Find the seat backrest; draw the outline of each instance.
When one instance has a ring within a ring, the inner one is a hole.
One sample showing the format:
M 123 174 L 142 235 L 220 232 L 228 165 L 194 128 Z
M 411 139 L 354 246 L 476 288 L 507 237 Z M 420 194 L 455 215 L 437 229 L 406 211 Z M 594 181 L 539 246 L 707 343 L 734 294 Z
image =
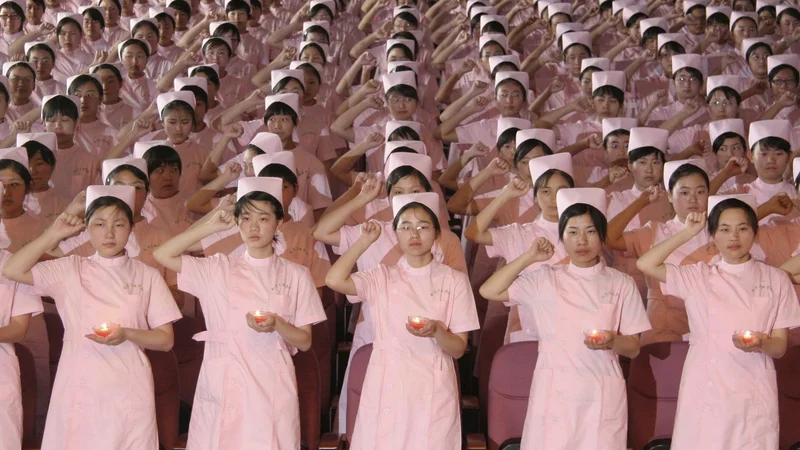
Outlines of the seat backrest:
M 655 439 L 668 438 L 672 435 L 682 372 L 689 346 L 689 342 L 661 342 L 646 345 L 642 347 L 638 356 L 632 360 L 627 386 L 629 413 L 629 433 L 633 448 L 643 448 Z
M 503 346 L 508 320 L 508 314 L 491 317 L 483 324 L 477 356 L 478 372 L 478 397 L 481 408 L 483 423 L 486 423 L 488 412 L 488 403 L 489 381 L 492 366 L 492 362 L 497 351 Z
M 348 384 L 347 401 L 346 434 L 348 441 L 351 441 L 355 425 L 362 389 L 366 374 L 366 370 L 372 353 L 373 344 L 369 344 L 363 346 L 357 350 L 350 363 L 350 369 L 347 382 Z
M 789 347 L 783 357 L 774 360 L 777 378 L 780 428 L 780 448 L 789 448 L 793 450 L 800 450 L 800 415 L 798 411 L 800 407 L 800 365 L 800 347 Z
M 23 443 L 28 444 L 32 444 L 36 436 L 36 423 L 37 389 L 37 377 L 35 361 L 32 353 L 26 346 L 19 344 L 15 344 L 14 347 L 19 363 L 20 371 L 23 417 Z
M 319 446 L 321 420 L 320 419 L 320 410 L 321 406 L 320 399 L 321 391 L 319 366 L 317 356 L 312 348 L 305 352 L 297 352 L 293 357 L 297 383 L 300 414 L 301 440 L 310 450 L 318 450 Z
M 153 375 L 157 427 L 159 442 L 164 448 L 173 448 L 179 434 L 179 420 L 180 406 L 178 361 L 174 351 L 165 352 L 145 350 L 145 352 L 150 362 Z
M 488 427 L 489 445 L 498 448 L 500 443 L 504 443 L 510 439 L 521 437 L 525 418 L 534 370 L 538 356 L 538 342 L 518 342 L 501 347 L 495 354 L 489 378 L 488 407 Z

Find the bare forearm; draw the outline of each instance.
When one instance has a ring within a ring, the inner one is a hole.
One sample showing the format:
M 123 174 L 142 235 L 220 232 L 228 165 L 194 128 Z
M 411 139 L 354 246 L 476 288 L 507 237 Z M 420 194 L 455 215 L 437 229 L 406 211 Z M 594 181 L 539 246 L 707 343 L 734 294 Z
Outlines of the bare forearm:
M 9 324 L 0 328 L 0 343 L 16 343 L 22 341 L 25 337 L 31 316 L 31 314 L 24 314 L 11 317 Z
M 455 359 L 461 358 L 465 352 L 466 346 L 467 333 L 460 333 L 456 334 L 449 331 L 444 323 L 439 322 L 434 338 L 444 353 Z
M 512 261 L 496 271 L 479 289 L 481 296 L 488 300 L 495 301 L 509 301 L 508 290 L 521 272 L 533 262 L 526 253 Z
M 174 337 L 172 324 L 167 324 L 152 330 L 145 330 L 129 328 L 124 329 L 125 336 L 127 340 L 145 349 L 165 352 L 172 349 L 174 342 Z
M 622 356 L 629 358 L 634 358 L 639 354 L 640 346 L 638 335 L 633 336 L 619 335 L 619 334 L 615 336 L 612 350 Z
M 277 315 L 274 328 L 274 332 L 279 333 L 282 338 L 290 345 L 304 352 L 311 348 L 312 340 L 311 326 L 296 327 Z

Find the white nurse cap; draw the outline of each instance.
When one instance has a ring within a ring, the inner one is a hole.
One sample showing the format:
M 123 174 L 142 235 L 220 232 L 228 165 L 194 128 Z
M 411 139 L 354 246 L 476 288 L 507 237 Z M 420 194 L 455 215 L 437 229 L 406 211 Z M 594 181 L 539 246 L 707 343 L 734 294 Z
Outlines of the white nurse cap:
M 405 206 L 411 203 L 419 203 L 427 207 L 434 214 L 435 218 L 438 218 L 439 204 L 440 200 L 438 194 L 434 192 L 423 192 L 425 193 L 405 194 L 393 196 L 392 203 L 393 214 L 395 218 Z
M 389 155 L 385 164 L 384 175 L 387 179 L 394 170 L 404 166 L 409 166 L 417 170 L 425 176 L 426 180 L 430 181 L 432 177 L 432 161 L 430 157 L 421 154 L 401 152 L 402 153 L 393 153 Z
M 585 204 L 593 207 L 600 211 L 605 217 L 607 210 L 607 196 L 604 189 L 596 188 L 570 188 L 558 190 L 556 197 L 557 207 L 559 216 L 563 215 L 564 211 L 571 206 L 575 204 Z
M 284 166 L 296 175 L 297 174 L 295 158 L 293 153 L 289 151 L 278 151 L 280 152 L 262 154 L 255 156 L 252 161 L 254 172 L 256 176 L 266 167 L 269 165 L 276 164 Z
M 123 201 L 133 212 L 135 208 L 135 188 L 131 186 L 111 186 L 93 185 L 86 188 L 86 207 L 85 211 L 88 211 L 93 202 L 103 197 L 113 197 Z
M 574 178 L 573 170 L 572 157 L 569 153 L 557 153 L 559 154 L 547 155 L 531 159 L 529 162 L 529 166 L 531 179 L 533 184 L 546 172 L 552 169 L 556 169 L 566 173 Z
M 105 185 L 109 174 L 119 167 L 127 165 L 132 166 L 142 171 L 146 178 L 148 175 L 148 169 L 146 161 L 144 159 L 135 157 L 122 157 L 124 158 L 111 159 L 103 161 L 102 168 L 102 181 Z

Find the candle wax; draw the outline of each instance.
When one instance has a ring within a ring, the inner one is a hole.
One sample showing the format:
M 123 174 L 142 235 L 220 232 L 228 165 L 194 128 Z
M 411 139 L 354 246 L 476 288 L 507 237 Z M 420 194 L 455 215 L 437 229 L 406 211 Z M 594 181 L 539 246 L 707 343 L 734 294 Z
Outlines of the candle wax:
M 745 331 L 742 336 L 742 339 L 744 343 L 749 343 L 753 341 L 754 339 L 754 337 L 750 331 Z
M 596 342 L 600 342 L 602 340 L 602 336 L 599 330 L 592 330 L 590 337 L 592 340 Z
M 99 336 L 104 338 L 109 336 L 112 332 L 112 330 L 106 325 L 108 324 L 103 323 L 99 328 L 95 330 L 95 334 Z
M 255 311 L 253 314 L 256 323 L 260 323 L 265 321 L 266 320 L 266 316 L 262 312 L 258 311 Z
M 413 317 L 410 321 L 410 324 L 413 328 L 418 329 L 422 329 L 425 325 L 421 318 L 417 317 Z

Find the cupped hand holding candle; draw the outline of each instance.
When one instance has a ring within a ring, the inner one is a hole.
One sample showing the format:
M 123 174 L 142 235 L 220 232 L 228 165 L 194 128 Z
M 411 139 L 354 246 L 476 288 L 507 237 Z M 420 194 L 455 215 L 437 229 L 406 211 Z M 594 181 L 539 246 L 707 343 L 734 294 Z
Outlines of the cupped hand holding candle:
M 438 327 L 438 323 L 436 320 L 432 320 L 419 316 L 409 316 L 406 326 L 407 329 L 413 336 L 429 338 L 434 336 Z
M 732 341 L 736 347 L 746 352 L 756 352 L 760 351 L 763 339 L 767 336 L 763 333 L 750 330 L 735 330 Z
M 248 312 L 246 318 L 248 325 L 254 330 L 260 332 L 272 332 L 276 323 L 276 315 L 270 312 L 255 310 L 257 311 Z
M 408 319 L 408 324 L 413 328 L 418 329 L 422 329 L 425 325 L 427 321 L 427 319 L 423 317 L 419 316 L 409 316 Z
M 609 331 L 598 329 L 584 330 L 584 337 L 585 335 L 584 343 L 590 350 L 605 350 L 613 347 L 615 333 Z
M 125 329 L 118 324 L 110 323 L 102 323 L 92 328 L 94 333 L 85 335 L 89 339 L 97 343 L 106 345 L 115 346 L 125 342 L 127 339 L 125 335 Z

